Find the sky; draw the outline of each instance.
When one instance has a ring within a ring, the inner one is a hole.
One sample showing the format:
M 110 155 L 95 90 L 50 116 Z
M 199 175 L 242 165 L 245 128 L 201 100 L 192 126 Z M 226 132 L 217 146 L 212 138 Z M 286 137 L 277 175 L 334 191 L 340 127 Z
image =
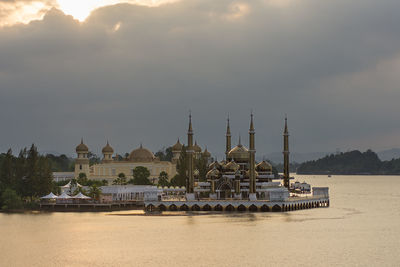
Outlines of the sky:
M 400 146 L 399 102 L 400 98 L 400 1 L 388 0 L 254 0 L 250 1 L 220 0 L 123 1 L 113 0 L 96 1 L 52 0 L 0 0 L 0 152 L 11 148 L 15 151 L 34 143 L 43 151 L 52 151 L 72 155 L 82 137 L 92 152 L 99 153 L 108 139 L 118 154 L 129 152 L 141 144 L 153 151 L 174 144 L 178 137 L 185 143 L 189 110 L 192 112 L 195 137 L 198 143 L 220 158 L 224 154 L 226 119 L 229 113 L 234 145 L 241 134 L 243 143 L 247 146 L 250 112 L 254 113 L 257 155 L 282 151 L 282 135 L 285 113 L 288 117 L 291 151 L 308 152 L 360 149 L 382 150 Z

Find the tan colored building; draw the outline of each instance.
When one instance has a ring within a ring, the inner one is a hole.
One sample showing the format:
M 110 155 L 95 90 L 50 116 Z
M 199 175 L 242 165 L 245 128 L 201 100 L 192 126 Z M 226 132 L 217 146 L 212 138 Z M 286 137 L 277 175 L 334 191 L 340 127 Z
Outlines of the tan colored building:
M 75 177 L 78 177 L 80 173 L 85 173 L 88 179 L 103 180 L 108 180 L 110 184 L 120 173 L 124 173 L 128 180 L 133 177 L 133 171 L 136 167 L 141 166 L 145 167 L 150 171 L 150 175 L 149 179 L 152 181 L 156 180 L 159 176 L 160 172 L 165 171 L 168 175 L 169 179 L 173 178 L 176 174 L 176 162 L 173 160 L 172 162 L 168 161 L 161 161 L 149 150 L 140 145 L 140 147 L 132 151 L 127 159 L 119 160 L 113 158 L 114 151 L 108 142 L 102 150 L 103 158 L 101 163 L 89 166 L 89 160 L 88 156 L 89 150 L 87 146 L 86 146 L 81 139 L 81 143 L 76 148 L 77 157 L 75 163 Z

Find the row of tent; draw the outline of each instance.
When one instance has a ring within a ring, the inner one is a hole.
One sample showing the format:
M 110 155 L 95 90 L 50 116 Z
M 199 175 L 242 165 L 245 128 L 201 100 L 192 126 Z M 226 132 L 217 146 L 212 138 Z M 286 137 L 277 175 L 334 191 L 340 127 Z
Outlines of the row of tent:
M 91 198 L 85 195 L 80 192 L 76 195 L 74 196 L 70 196 L 65 192 L 63 193 L 59 196 L 56 195 L 51 192 L 51 193 L 45 196 L 41 197 L 41 199 L 91 199 Z

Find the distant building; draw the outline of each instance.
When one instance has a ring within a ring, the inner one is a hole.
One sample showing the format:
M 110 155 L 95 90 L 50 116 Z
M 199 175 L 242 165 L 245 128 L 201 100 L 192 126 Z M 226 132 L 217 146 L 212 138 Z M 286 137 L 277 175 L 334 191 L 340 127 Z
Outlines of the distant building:
M 149 150 L 140 145 L 140 147 L 132 151 L 127 158 L 120 160 L 117 157 L 113 158 L 114 151 L 108 142 L 102 150 L 103 158 L 101 163 L 90 166 L 88 157 L 89 149 L 82 141 L 76 148 L 77 157 L 75 161 L 75 177 L 78 177 L 80 173 L 85 173 L 88 179 L 101 180 L 107 180 L 110 182 L 117 178 L 120 173 L 124 173 L 128 180 L 133 177 L 133 170 L 139 166 L 146 167 L 150 172 L 149 180 L 153 180 L 159 177 L 160 172 L 166 172 L 171 179 L 176 173 L 176 163 L 169 161 L 162 161 L 157 157 Z

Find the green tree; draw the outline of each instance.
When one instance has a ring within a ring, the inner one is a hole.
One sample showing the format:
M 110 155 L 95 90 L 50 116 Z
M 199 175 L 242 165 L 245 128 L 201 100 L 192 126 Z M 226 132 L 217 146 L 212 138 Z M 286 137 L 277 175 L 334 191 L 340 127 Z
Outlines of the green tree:
M 164 171 L 162 171 L 159 175 L 158 182 L 158 186 L 163 186 L 161 187 L 167 186 L 171 185 L 170 184 L 168 180 L 168 174 Z
M 187 179 L 188 181 L 187 173 L 188 159 L 186 151 L 187 150 L 186 146 L 183 146 L 181 151 L 180 156 L 177 163 L 177 173 L 171 180 L 171 184 L 174 186 L 187 186 Z
M 173 156 L 172 149 L 172 147 L 169 147 L 165 149 L 164 148 L 155 153 L 155 156 L 159 158 L 162 161 L 171 161 Z
M 201 153 L 201 156 L 197 159 L 195 159 L 194 164 L 195 165 L 195 169 L 197 169 L 199 173 L 199 180 L 202 181 L 206 181 L 206 177 L 208 166 L 208 161 L 206 157 L 204 157 Z
M 89 165 L 91 166 L 95 164 L 99 164 L 101 161 L 100 157 L 99 157 L 95 154 L 93 152 L 89 151 L 88 154 L 89 161 Z
M 137 166 L 133 171 L 133 178 L 130 182 L 136 185 L 150 185 L 152 184 L 150 180 L 149 181 L 150 174 L 149 170 L 145 167 L 141 166 Z
M 114 179 L 113 184 L 114 185 L 126 185 L 127 183 L 126 177 L 124 173 L 119 173 L 118 176 L 118 178 Z
M 79 175 L 77 181 L 79 184 L 87 186 L 86 185 L 88 184 L 88 180 L 86 174 L 84 173 L 79 173 Z
M 5 189 L 1 196 L 2 203 L 2 207 L 0 207 L 4 210 L 11 210 L 20 209 L 24 206 L 23 205 L 21 198 L 16 192 L 16 191 L 9 188 L 8 188 L 6 189 Z
M 7 188 L 16 189 L 15 170 L 15 160 L 13 155 L 11 149 L 9 149 L 3 158 L 0 170 L 0 194 Z
M 101 193 L 101 189 L 95 185 L 94 185 L 89 188 L 89 192 L 88 195 L 93 199 L 97 201 L 100 199 Z

